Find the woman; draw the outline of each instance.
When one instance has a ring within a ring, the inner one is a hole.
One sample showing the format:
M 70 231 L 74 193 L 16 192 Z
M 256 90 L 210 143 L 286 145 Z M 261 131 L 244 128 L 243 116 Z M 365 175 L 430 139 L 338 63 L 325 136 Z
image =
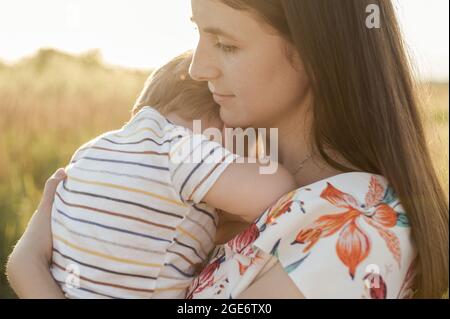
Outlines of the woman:
M 279 159 L 295 176 L 299 189 L 285 196 L 239 235 L 234 228 L 223 228 L 225 244 L 217 246 L 208 263 L 189 290 L 187 298 L 342 298 L 358 298 L 441 297 L 448 286 L 448 202 L 439 183 L 428 152 L 414 92 L 414 85 L 392 5 L 388 0 L 350 0 L 342 1 L 312 0 L 192 0 L 193 20 L 198 26 L 200 36 L 190 72 L 194 80 L 207 81 L 220 110 L 221 118 L 228 127 L 279 128 Z M 12 283 L 19 292 L 25 270 L 19 268 L 26 263 L 40 261 L 44 270 L 49 265 L 49 210 L 43 205 L 13 254 L 9 268 Z M 58 291 L 47 276 L 43 274 L 41 292 L 22 291 L 21 296 L 58 296 Z M 381 28 L 371 30 L 365 25 L 368 4 L 376 4 L 380 9 Z M 51 189 L 46 191 L 43 202 L 52 197 Z M 37 227 L 47 227 L 38 236 Z

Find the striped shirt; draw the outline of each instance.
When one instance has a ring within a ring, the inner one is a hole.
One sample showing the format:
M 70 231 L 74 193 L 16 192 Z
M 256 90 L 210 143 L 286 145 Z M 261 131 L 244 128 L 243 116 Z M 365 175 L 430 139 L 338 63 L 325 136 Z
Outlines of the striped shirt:
M 236 155 L 229 152 L 220 145 L 199 134 L 193 134 L 189 129 L 173 124 L 151 107 L 145 107 L 128 123 L 118 130 L 106 133 L 90 141 L 78 149 L 66 169 L 67 178 L 58 185 L 52 210 L 52 225 L 53 249 L 51 273 L 68 298 L 184 298 L 186 289 L 196 274 L 196 269 L 206 258 L 213 247 L 218 218 L 215 209 L 202 202 L 204 196 L 230 163 L 236 159 Z

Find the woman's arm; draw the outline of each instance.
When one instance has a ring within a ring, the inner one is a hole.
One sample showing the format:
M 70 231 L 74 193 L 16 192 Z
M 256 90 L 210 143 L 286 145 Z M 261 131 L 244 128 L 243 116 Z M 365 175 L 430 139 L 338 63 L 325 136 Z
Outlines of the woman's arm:
M 58 183 L 65 178 L 65 174 L 64 169 L 58 169 L 47 181 L 45 187 L 43 196 L 37 210 L 32 217 L 25 232 L 18 242 L 9 258 L 6 269 L 7 276 L 11 286 L 16 293 L 21 298 L 64 298 L 63 294 L 51 275 L 49 268 L 52 251 L 51 224 L 51 211 L 54 197 Z

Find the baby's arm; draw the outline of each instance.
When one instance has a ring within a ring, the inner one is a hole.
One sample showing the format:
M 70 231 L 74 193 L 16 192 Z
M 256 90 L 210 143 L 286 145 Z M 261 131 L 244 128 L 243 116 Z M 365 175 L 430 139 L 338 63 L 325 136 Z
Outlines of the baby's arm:
M 242 158 L 228 150 L 218 143 L 211 141 L 201 134 L 192 134 L 179 139 L 172 145 L 169 154 L 169 169 L 172 185 L 184 202 L 198 203 L 205 202 L 211 206 L 233 214 L 248 222 L 252 222 L 283 195 L 295 189 L 296 185 L 293 177 L 283 165 L 278 165 L 276 171 L 272 174 L 261 174 L 266 167 L 258 163 L 251 163 L 248 159 Z M 274 167 L 271 162 L 270 168 Z
M 278 168 L 274 174 L 262 174 L 259 172 L 261 165 L 254 163 L 238 163 L 232 162 L 224 171 L 205 195 L 203 201 L 212 206 L 239 216 L 245 221 L 252 222 L 264 212 L 264 210 L 272 205 L 283 195 L 295 189 L 296 185 L 294 178 L 283 165 L 278 165 Z

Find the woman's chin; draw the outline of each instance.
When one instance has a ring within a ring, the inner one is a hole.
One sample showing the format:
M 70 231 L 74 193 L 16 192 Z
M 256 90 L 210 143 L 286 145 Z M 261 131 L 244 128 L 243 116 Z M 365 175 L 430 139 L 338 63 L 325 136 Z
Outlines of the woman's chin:
M 229 109 L 222 106 L 220 108 L 220 117 L 227 127 L 232 128 L 240 128 L 245 127 L 244 122 L 239 116 L 239 114 L 233 112 Z

